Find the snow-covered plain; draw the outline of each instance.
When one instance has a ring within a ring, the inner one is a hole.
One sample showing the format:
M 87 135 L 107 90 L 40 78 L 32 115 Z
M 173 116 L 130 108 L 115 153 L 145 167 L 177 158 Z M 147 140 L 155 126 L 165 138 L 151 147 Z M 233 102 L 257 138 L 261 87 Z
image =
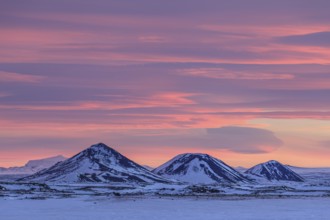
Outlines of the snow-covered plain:
M 175 197 L 169 198 L 131 198 L 110 198 L 106 199 L 88 198 L 74 198 L 58 199 L 36 200 L 12 200 L 8 198 L 0 198 L 0 219 L 7 220 L 16 220 L 20 219 L 31 220 L 47 219 L 48 220 L 72 220 L 103 219 L 120 220 L 124 219 L 137 220 L 150 220 L 154 219 L 159 220 L 177 219 L 188 220 L 203 219 L 207 220 L 220 219 L 251 219 L 255 220 L 260 219 L 329 219 L 330 213 L 330 198 L 267 199 L 230 200 L 210 199 L 193 197 L 189 198 L 179 198 Z
M 114 184 L 97 183 L 63 184 L 26 183 L 11 181 L 0 181 L 0 220 L 15 220 L 19 219 L 32 220 L 45 219 L 49 220 L 102 219 L 109 219 L 113 220 L 120 219 L 155 219 L 159 220 L 166 219 L 187 219 L 191 220 L 198 219 L 210 220 L 215 219 L 322 219 L 329 219 L 330 213 L 330 182 L 326 175 L 322 172 L 314 174 L 307 173 L 309 178 L 305 182 L 271 181 L 253 183 L 202 185 L 189 185 L 177 183 L 137 184 L 120 183 Z

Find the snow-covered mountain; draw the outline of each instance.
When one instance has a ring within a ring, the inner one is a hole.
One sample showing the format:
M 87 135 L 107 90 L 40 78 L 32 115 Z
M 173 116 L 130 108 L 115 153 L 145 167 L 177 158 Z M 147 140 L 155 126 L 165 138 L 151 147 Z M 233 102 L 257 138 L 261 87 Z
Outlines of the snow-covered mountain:
M 148 183 L 161 182 L 163 183 L 170 182 L 166 180 L 134 162 L 130 160 L 113 149 L 102 143 L 100 143 L 90 147 L 74 156 L 45 170 L 43 170 L 33 175 L 21 179 L 18 181 L 44 182 L 65 183 L 80 183 L 87 182 L 114 183 L 112 182 L 121 183 L 125 182 L 128 183 Z
M 248 174 L 253 175 L 259 177 L 265 178 L 270 181 L 274 180 L 281 181 L 288 181 L 303 182 L 304 180 L 301 176 L 296 173 L 286 166 L 283 165 L 277 161 L 273 160 L 272 160 L 265 163 L 262 163 L 255 166 L 245 171 L 245 174 Z
M 182 154 L 175 157 L 166 163 L 157 168 L 153 171 L 154 173 L 167 178 L 173 179 L 184 182 L 193 183 L 209 184 L 218 183 L 234 183 L 242 181 L 248 181 L 245 177 L 235 170 L 220 160 L 217 159 L 206 154 Z
M 33 160 L 28 161 L 24 166 L 20 167 L 0 168 L 0 175 L 13 175 L 28 174 L 32 174 L 42 170 L 50 167 L 54 165 L 59 162 L 64 161 L 66 158 L 60 155 L 58 156 L 52 157 L 43 159 Z

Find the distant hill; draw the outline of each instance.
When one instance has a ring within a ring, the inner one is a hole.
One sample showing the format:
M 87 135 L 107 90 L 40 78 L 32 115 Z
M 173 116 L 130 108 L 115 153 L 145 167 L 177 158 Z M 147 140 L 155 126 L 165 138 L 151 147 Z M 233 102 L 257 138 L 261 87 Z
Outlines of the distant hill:
M 58 156 L 35 160 L 31 160 L 27 162 L 24 166 L 20 167 L 0 168 L 0 175 L 13 175 L 32 174 L 38 172 L 44 169 L 46 169 L 54 165 L 59 162 L 64 161 L 66 158 L 60 155 Z

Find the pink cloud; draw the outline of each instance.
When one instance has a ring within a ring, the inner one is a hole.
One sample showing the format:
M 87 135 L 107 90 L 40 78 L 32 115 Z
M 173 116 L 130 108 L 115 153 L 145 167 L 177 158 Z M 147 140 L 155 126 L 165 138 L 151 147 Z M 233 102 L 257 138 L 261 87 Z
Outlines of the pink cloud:
M 33 83 L 37 83 L 41 81 L 45 77 L 41 76 L 31 75 L 18 73 L 2 71 L 0 71 L 0 82 L 18 82 Z
M 203 24 L 198 26 L 199 29 L 217 32 L 223 32 L 225 31 L 233 33 L 244 33 L 248 35 L 268 37 L 295 35 L 305 34 L 324 31 L 329 29 L 328 25 L 322 24 L 274 24 L 270 25 L 266 23 L 267 24 L 252 24 L 248 25 L 244 24 L 233 24 L 229 25 L 225 24 Z
M 126 97 L 124 96 L 122 100 L 109 102 L 103 101 L 80 101 L 69 103 L 54 103 L 51 105 L 0 105 L 0 109 L 12 109 L 27 110 L 31 111 L 35 110 L 48 111 L 58 111 L 91 110 L 113 110 L 118 109 L 139 108 L 162 107 L 167 107 L 169 106 L 174 107 L 178 106 L 191 105 L 196 103 L 189 98 L 196 94 L 177 92 L 169 92 L 167 93 L 161 93 L 149 96 L 150 97 Z M 14 78 L 10 80 L 29 82 L 38 82 L 39 78 L 26 78 Z
M 163 37 L 154 35 L 147 35 L 145 36 L 141 36 L 137 39 L 139 39 L 139 41 L 149 43 L 165 43 L 166 41 L 167 40 Z
M 191 76 L 202 77 L 218 79 L 228 79 L 249 80 L 264 80 L 283 79 L 287 80 L 289 79 L 293 79 L 294 75 L 290 74 L 272 73 L 254 73 L 256 72 L 251 73 L 247 72 L 231 71 L 221 68 L 194 68 L 192 69 L 188 69 L 178 70 L 179 73 L 183 75 L 187 75 Z
M 7 97 L 12 95 L 6 92 L 0 92 L 0 98 L 3 97 Z M 0 79 L 0 81 L 1 81 L 1 80 Z

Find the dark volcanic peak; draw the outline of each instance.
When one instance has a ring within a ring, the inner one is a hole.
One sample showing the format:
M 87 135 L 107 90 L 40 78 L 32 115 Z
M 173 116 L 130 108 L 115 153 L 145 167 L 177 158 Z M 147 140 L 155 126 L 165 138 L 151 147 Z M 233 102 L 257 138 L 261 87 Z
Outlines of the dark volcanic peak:
M 283 165 L 277 161 L 273 160 L 272 160 L 265 163 L 262 163 L 255 166 L 251 168 L 244 172 L 247 174 L 255 175 L 256 176 L 265 178 L 271 181 L 272 180 L 282 181 L 281 180 L 287 181 L 291 181 L 302 182 L 304 181 L 302 177 L 290 169 L 286 166 Z
M 168 181 L 154 174 L 138 164 L 125 157 L 115 150 L 100 142 L 99 144 L 93 145 L 74 156 L 45 170 L 43 170 L 33 175 L 21 179 L 21 181 L 49 182 L 62 183 L 98 182 L 103 183 L 119 182 L 134 183 L 132 182 L 141 183 L 168 182 Z
M 175 157 L 171 160 L 152 171 L 161 176 L 168 178 L 175 179 L 179 181 L 191 183 L 201 183 L 205 184 L 214 183 L 234 183 L 242 181 L 247 181 L 244 176 L 223 162 L 207 154 L 195 154 L 190 153 L 186 154 L 181 154 Z
M 79 153 L 76 156 L 72 157 L 77 159 L 82 158 L 89 158 L 89 160 L 97 163 L 102 162 L 104 163 L 102 164 L 107 164 L 120 165 L 129 168 L 137 168 L 135 167 L 143 168 L 143 167 L 135 163 L 119 153 L 119 152 L 102 143 L 97 144 L 93 145 L 92 146 Z

